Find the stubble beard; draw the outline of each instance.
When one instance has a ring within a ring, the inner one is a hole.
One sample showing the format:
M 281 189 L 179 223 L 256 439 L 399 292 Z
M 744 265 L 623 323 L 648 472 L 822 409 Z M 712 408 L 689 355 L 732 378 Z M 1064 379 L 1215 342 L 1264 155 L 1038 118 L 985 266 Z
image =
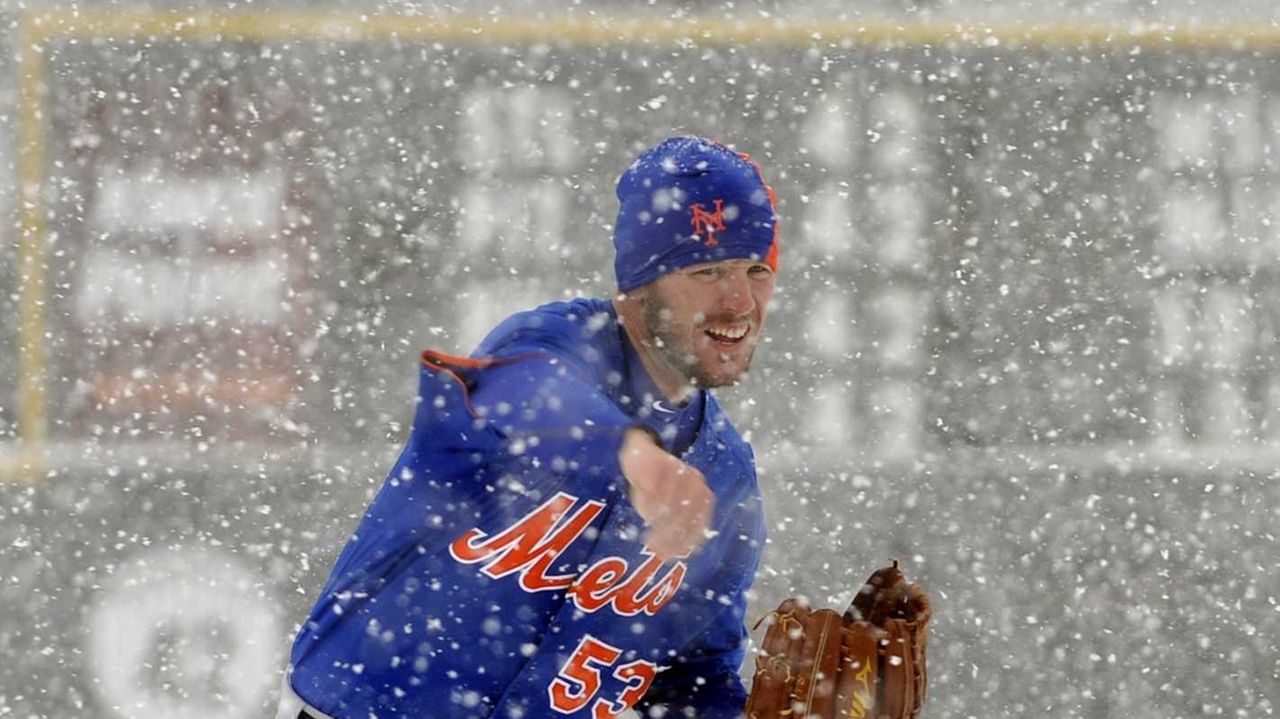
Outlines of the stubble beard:
M 737 382 L 749 367 L 754 354 L 754 346 L 749 349 L 742 370 L 725 374 L 711 373 L 701 366 L 696 348 L 697 336 L 682 337 L 672 323 L 672 311 L 653 293 L 649 293 L 642 301 L 642 313 L 651 345 L 668 365 L 679 373 L 690 386 L 703 389 L 730 386 Z M 729 367 L 732 362 L 721 360 L 720 367 Z

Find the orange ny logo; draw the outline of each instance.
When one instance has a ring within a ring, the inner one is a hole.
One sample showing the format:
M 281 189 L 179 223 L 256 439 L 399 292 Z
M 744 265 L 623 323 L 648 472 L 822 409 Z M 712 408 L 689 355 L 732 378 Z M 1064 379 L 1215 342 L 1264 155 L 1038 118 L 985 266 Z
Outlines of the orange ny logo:
M 692 213 L 692 223 L 694 234 L 703 239 L 708 246 L 716 246 L 718 242 L 715 236 L 715 231 L 722 231 L 726 229 L 723 207 L 723 199 L 714 200 L 715 212 L 709 213 L 702 208 L 701 204 L 695 204 L 691 205 Z

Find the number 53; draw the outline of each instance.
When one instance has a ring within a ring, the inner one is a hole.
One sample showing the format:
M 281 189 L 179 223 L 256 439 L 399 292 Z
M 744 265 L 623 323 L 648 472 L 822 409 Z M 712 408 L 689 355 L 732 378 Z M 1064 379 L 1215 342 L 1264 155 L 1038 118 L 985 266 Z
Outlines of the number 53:
M 612 667 L 624 651 L 586 634 L 547 689 L 552 708 L 561 713 L 570 714 L 581 710 L 591 704 L 593 719 L 611 719 L 619 716 L 642 698 L 658 672 L 658 666 L 640 659 L 614 668 L 611 675 L 627 685 L 614 700 L 599 698 L 591 702 L 601 687 L 601 672 Z

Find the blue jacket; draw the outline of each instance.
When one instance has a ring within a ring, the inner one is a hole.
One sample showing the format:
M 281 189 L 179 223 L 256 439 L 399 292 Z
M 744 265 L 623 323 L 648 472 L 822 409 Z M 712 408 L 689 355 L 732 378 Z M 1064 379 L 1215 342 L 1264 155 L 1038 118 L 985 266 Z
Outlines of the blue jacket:
M 408 443 L 342 554 L 293 645 L 290 684 L 305 701 L 333 717 L 483 718 L 606 717 L 661 704 L 672 710 L 691 708 L 698 717 L 738 717 L 746 696 L 737 672 L 744 657 L 746 594 L 757 569 L 765 531 L 752 453 L 708 392 L 702 394 L 683 459 L 703 472 L 716 498 L 712 538 L 689 557 L 661 564 L 642 547 L 643 521 L 631 505 L 617 460 L 622 435 L 649 404 L 627 394 L 646 380 L 607 300 L 574 300 L 515 315 L 497 328 L 470 359 L 424 352 L 417 410 Z

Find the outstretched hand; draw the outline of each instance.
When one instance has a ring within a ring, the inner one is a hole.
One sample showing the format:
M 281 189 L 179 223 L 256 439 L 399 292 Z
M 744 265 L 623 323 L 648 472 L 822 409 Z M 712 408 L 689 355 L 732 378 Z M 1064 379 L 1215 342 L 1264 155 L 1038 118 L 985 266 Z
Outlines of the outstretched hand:
M 702 545 L 708 537 L 714 502 L 714 496 L 701 472 L 672 455 L 656 444 L 652 436 L 643 430 L 634 428 L 628 431 L 618 455 L 623 474 L 629 484 L 632 504 L 649 525 L 645 538 L 646 547 L 663 561 L 688 555 Z

